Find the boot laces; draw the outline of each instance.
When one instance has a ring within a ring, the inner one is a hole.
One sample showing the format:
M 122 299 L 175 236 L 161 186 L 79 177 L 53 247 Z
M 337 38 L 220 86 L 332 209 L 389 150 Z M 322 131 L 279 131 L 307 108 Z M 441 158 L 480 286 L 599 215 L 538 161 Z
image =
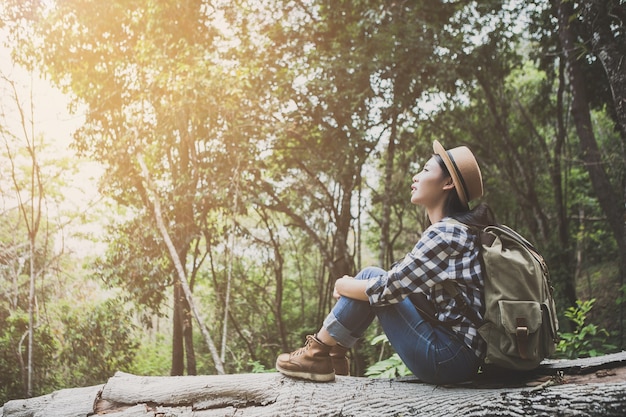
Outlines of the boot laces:
M 291 355 L 294 356 L 300 356 L 306 353 L 308 350 L 311 344 L 313 337 L 308 335 L 304 346 L 293 352 L 292 353 Z

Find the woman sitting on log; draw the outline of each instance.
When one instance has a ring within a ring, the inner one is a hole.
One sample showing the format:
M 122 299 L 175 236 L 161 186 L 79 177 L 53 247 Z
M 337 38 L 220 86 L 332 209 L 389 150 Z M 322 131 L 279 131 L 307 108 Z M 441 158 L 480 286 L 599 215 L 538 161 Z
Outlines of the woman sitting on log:
M 424 382 L 442 384 L 468 380 L 476 376 L 486 344 L 478 334 L 474 324 L 462 314 L 454 299 L 443 290 L 442 281 L 453 280 L 470 307 L 482 317 L 484 288 L 477 237 L 459 222 L 483 225 L 494 223 L 489 207 L 482 204 L 470 210 L 469 202 L 483 195 L 483 185 L 480 169 L 472 152 L 465 145 L 446 151 L 437 140 L 433 145 L 434 154 L 424 166 L 422 171 L 412 178 L 411 202 L 424 207 L 431 223 L 410 253 L 388 271 L 375 267 L 365 268 L 354 277 L 347 276 L 337 279 L 334 289 L 334 296 L 338 301 L 316 334 L 307 336 L 305 346 L 291 353 L 280 354 L 276 363 L 277 370 L 287 376 L 323 382 L 335 380 L 335 375 L 349 375 L 349 369 L 346 351 L 354 345 L 377 316 L 390 343 L 413 374 Z M 454 323 L 450 326 L 439 325 L 428 320 L 411 300 L 423 295 L 433 307 L 439 320 Z

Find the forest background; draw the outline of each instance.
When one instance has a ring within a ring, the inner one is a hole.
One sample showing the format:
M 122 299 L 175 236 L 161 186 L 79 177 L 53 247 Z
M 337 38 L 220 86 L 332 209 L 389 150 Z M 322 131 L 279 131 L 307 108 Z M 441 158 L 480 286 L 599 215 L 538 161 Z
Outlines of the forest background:
M 622 0 L 548 1 L 188 0 L 3 0 L 0 7 L 3 46 L 11 51 L 12 72 L 3 69 L 0 170 L 0 403 L 62 388 L 101 384 L 117 370 L 152 376 L 271 371 L 277 354 L 300 346 L 305 335 L 315 331 L 331 307 L 334 279 L 371 264 L 387 267 L 410 250 L 428 223 L 424 213 L 409 203 L 411 177 L 430 156 L 435 138 L 446 146 L 469 145 L 479 159 L 485 181 L 485 197 L 499 219 L 531 239 L 547 259 L 570 355 L 586 355 L 624 347 L 626 143 L 626 3 Z M 41 78 L 64 92 L 78 127 L 71 133 L 73 154 L 59 152 L 58 141 L 69 141 L 61 129 L 42 129 L 35 80 Z M 352 374 L 363 375 L 367 367 L 390 355 L 389 347 L 370 345 L 381 331 L 375 325 L 352 353 Z M 73 187 L 88 186 L 94 164 L 101 169 L 96 190 L 78 195 Z M 66 204 L 75 195 L 90 196 L 74 205 Z M 17 78 L 23 69 L 30 75 L 30 83 Z

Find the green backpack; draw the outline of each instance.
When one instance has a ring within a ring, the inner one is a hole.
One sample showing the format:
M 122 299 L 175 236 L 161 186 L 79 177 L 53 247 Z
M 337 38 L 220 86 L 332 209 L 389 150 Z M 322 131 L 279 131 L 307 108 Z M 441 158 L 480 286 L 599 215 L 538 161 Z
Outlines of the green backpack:
M 500 368 L 524 371 L 538 367 L 542 360 L 554 353 L 558 339 L 558 323 L 555 304 L 551 288 L 548 269 L 543 258 L 527 240 L 509 227 L 502 225 L 492 225 L 482 228 L 465 225 L 479 235 L 480 255 L 484 280 L 484 297 L 485 307 L 484 318 L 481 320 L 474 310 L 468 307 L 464 297 L 452 281 L 443 281 L 443 287 L 456 301 L 461 308 L 463 314 L 475 324 L 481 337 L 486 341 L 487 349 L 484 364 L 488 368 Z M 433 319 L 434 310 L 431 304 L 412 296 L 411 298 L 416 306 L 427 318 Z M 455 323 L 442 323 L 447 326 Z
M 504 225 L 492 225 L 479 230 L 480 251 L 483 271 L 484 283 L 485 311 L 482 323 L 475 320 L 479 317 L 470 317 L 478 327 L 479 334 L 488 343 L 484 364 L 514 370 L 530 370 L 538 367 L 542 360 L 554 353 L 558 339 L 558 319 L 548 269 L 544 260 L 531 243 L 512 229 Z

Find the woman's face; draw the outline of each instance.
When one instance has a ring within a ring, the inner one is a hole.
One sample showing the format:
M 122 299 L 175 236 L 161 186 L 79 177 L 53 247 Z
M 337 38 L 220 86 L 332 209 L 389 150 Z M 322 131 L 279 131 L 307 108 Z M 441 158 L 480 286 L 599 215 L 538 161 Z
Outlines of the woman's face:
M 413 182 L 411 186 L 411 203 L 424 206 L 428 208 L 439 204 L 443 204 L 446 197 L 447 191 L 454 187 L 450 176 L 445 175 L 441 167 L 437 162 L 433 156 L 425 164 L 421 172 L 413 176 Z

